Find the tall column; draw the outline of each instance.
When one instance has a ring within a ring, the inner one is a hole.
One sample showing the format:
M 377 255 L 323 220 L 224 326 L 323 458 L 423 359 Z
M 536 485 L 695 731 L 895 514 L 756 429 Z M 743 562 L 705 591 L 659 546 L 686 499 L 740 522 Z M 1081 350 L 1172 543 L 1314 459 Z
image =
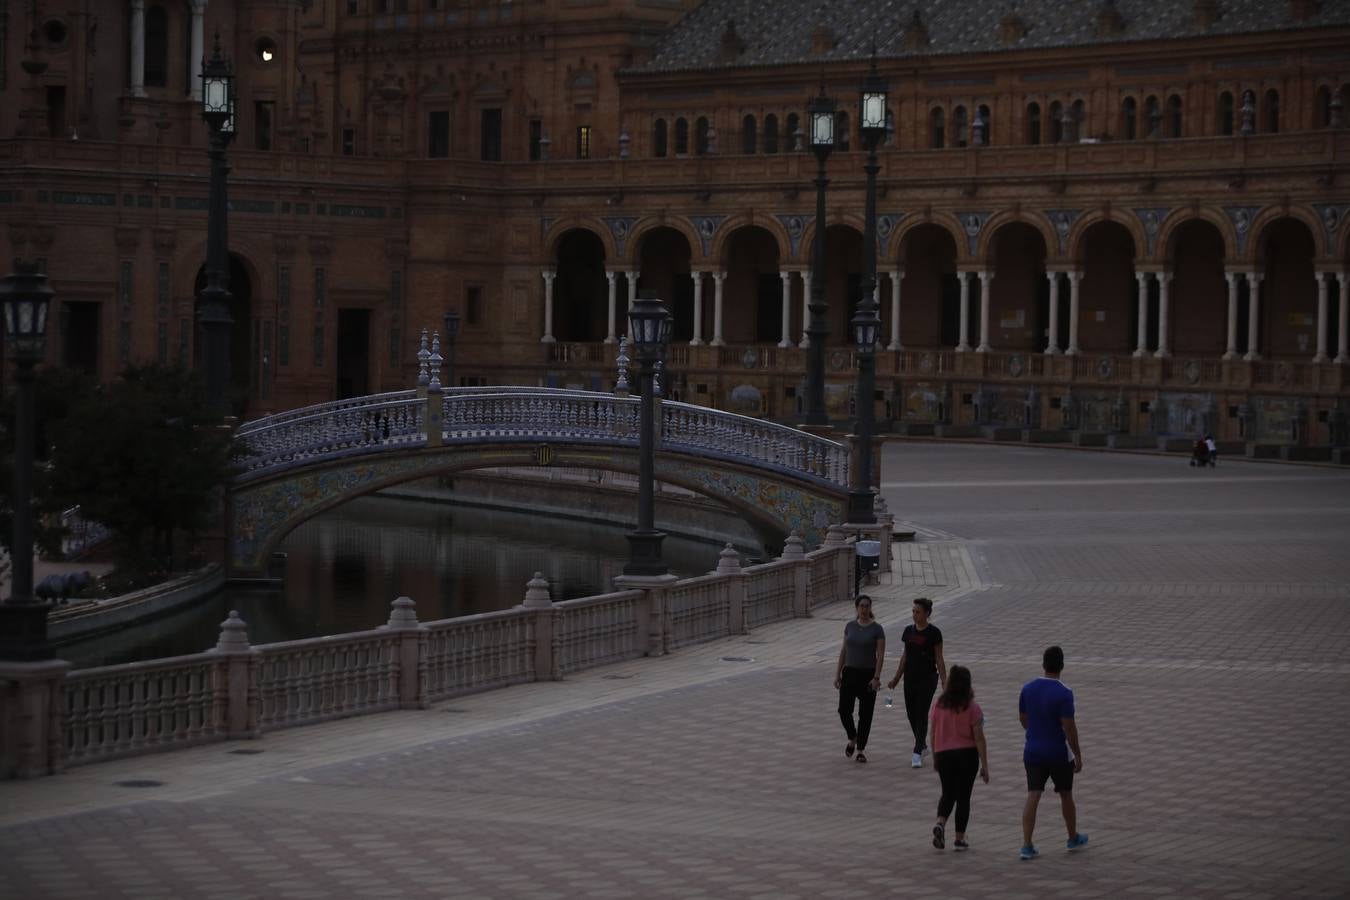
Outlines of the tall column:
M 541 273 L 545 283 L 544 312 L 544 332 L 540 342 L 547 343 L 552 343 L 556 340 L 552 333 L 553 323 L 553 289 L 556 273 L 551 271 L 545 271 Z
M 802 323 L 802 336 L 798 346 L 803 349 L 810 348 L 810 339 L 808 329 L 810 314 L 810 302 L 812 278 L 811 271 L 807 269 L 801 273 L 803 282 Z
M 957 347 L 955 348 L 956 352 L 966 352 L 970 350 L 968 342 L 969 328 L 969 278 L 970 272 L 958 271 L 957 274 L 960 281 L 959 340 Z
M 607 334 L 603 342 L 607 344 L 616 343 L 616 305 L 617 301 L 616 283 L 617 271 L 606 271 L 605 275 L 607 283 Z
M 1148 320 L 1149 298 L 1148 282 L 1150 277 L 1150 272 L 1135 272 L 1137 283 L 1137 344 L 1133 356 L 1139 358 L 1146 356 L 1148 352 Z
M 1260 290 L 1263 277 L 1263 273 L 1250 273 L 1249 279 L 1248 342 L 1247 351 L 1243 358 L 1248 361 L 1257 361 L 1262 357 L 1257 349 L 1260 317 L 1259 311 L 1260 305 Z
M 1077 355 L 1080 351 L 1078 339 L 1079 335 L 1080 303 L 1080 285 L 1083 273 L 1079 271 L 1071 271 L 1067 273 L 1070 289 L 1070 317 L 1068 343 L 1065 355 Z
M 204 54 L 204 14 L 207 4 L 207 0 L 190 0 L 191 16 L 190 51 L 189 64 L 191 75 L 191 84 L 190 99 L 195 102 L 200 102 L 202 98 L 201 70 Z
M 690 346 L 699 346 L 703 344 L 702 334 L 703 330 L 702 322 L 703 318 L 703 278 L 705 274 L 703 271 L 694 270 L 690 273 L 693 280 L 693 335 L 690 341 Z
M 778 346 L 782 348 L 788 348 L 792 346 L 790 338 L 791 304 L 791 281 L 792 275 L 791 271 L 780 271 L 780 277 L 782 285 L 781 336 Z
M 1350 291 L 1347 291 L 1346 283 L 1348 272 L 1342 269 L 1337 279 L 1339 300 L 1338 337 L 1338 353 L 1334 361 L 1343 364 L 1350 361 Z
M 1323 363 L 1328 361 L 1327 349 L 1328 327 L 1328 291 L 1327 278 L 1330 273 L 1323 271 L 1317 271 L 1316 276 L 1318 284 L 1317 331 L 1317 350 L 1312 362 Z
M 1238 324 L 1238 297 L 1239 289 L 1238 280 L 1241 276 L 1240 272 L 1225 272 L 1228 288 L 1227 317 L 1227 331 L 1226 350 L 1223 356 L 1224 360 L 1232 360 L 1238 358 L 1239 354 L 1237 346 Z
M 629 320 L 628 314 L 637 298 L 638 282 L 641 273 L 634 270 L 624 270 L 627 284 L 627 304 L 624 311 L 624 320 L 628 323 L 625 328 L 625 334 L 626 332 L 632 340 L 631 327 L 631 323 Z
M 1155 358 L 1165 358 L 1170 356 L 1169 344 L 1170 290 L 1171 273 L 1162 270 L 1157 275 L 1159 286 L 1159 318 L 1158 347 L 1154 354 Z
M 901 317 L 901 283 L 905 274 L 904 267 L 897 267 L 891 275 L 891 338 L 887 349 L 894 351 L 902 350 L 900 321 Z
M 713 272 L 715 288 L 714 299 L 714 336 L 709 346 L 724 346 L 723 333 L 723 311 L 724 283 L 727 272 Z
M 145 0 L 130 0 L 131 14 L 129 30 L 130 50 L 130 92 L 133 97 L 145 97 L 144 82 L 145 20 Z M 200 69 L 200 59 L 197 67 Z
M 980 310 L 980 340 L 975 352 L 981 353 L 987 352 L 991 349 L 989 342 L 989 328 L 991 283 L 995 273 L 988 269 L 977 272 L 981 287 Z
M 1060 279 L 1058 271 L 1047 271 L 1046 275 L 1049 286 L 1049 317 L 1048 340 L 1047 346 L 1044 352 L 1047 355 L 1058 355 L 1060 351 L 1058 344 L 1058 319 Z

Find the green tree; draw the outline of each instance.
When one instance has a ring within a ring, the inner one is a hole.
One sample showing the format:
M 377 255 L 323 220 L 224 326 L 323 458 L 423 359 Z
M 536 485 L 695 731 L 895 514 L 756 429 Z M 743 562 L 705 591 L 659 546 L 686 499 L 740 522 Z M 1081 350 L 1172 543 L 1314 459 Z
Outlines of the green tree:
M 124 574 L 156 575 L 172 568 L 175 532 L 195 533 L 208 525 L 218 505 L 219 490 L 228 476 L 230 436 L 217 419 L 208 415 L 201 382 L 195 374 L 179 369 L 153 365 L 126 369 L 120 381 L 84 393 L 73 405 L 68 416 L 54 427 L 50 479 L 51 496 L 63 505 L 80 505 L 85 517 L 105 525 L 113 535 L 114 558 Z

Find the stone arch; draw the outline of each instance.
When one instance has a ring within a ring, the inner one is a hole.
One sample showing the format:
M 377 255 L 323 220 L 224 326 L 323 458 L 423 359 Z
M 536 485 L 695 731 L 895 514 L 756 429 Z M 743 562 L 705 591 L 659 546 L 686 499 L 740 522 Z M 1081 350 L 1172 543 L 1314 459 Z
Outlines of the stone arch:
M 672 340 L 686 342 L 693 337 L 693 271 L 697 268 L 694 262 L 696 243 L 691 241 L 687 231 L 669 222 L 659 222 L 653 218 L 651 227 L 645 228 L 636 236 L 631 270 L 640 274 L 640 289 L 654 291 L 657 297 L 662 300 L 673 317 Z
M 543 264 L 547 267 L 552 267 L 557 263 L 559 244 L 568 233 L 575 230 L 591 231 L 600 241 L 604 250 L 604 260 L 611 261 L 619 258 L 610 230 L 604 223 L 591 217 L 576 216 L 556 221 L 550 225 L 543 242 L 545 250 L 545 259 Z
M 625 261 L 635 270 L 639 269 L 642 252 L 642 242 L 653 231 L 664 228 L 672 229 L 682 234 L 689 245 L 691 264 L 697 268 L 705 262 L 701 252 L 702 242 L 692 224 L 684 217 L 680 216 L 645 217 L 635 224 L 628 237 L 629 259 Z
M 826 231 L 837 226 L 846 226 L 856 231 L 861 235 L 866 230 L 862 215 L 836 212 L 832 214 L 827 211 L 826 220 Z M 798 262 L 809 264 L 811 260 L 815 234 L 815 220 L 813 215 L 808 221 L 803 233 L 799 247 Z
M 1218 231 L 1223 241 L 1225 260 L 1238 260 L 1236 236 L 1231 223 L 1223 211 L 1209 207 L 1178 209 L 1169 214 L 1160 227 L 1155 248 L 1155 258 L 1152 262 L 1165 263 L 1172 259 L 1176 234 L 1180 228 L 1189 222 L 1201 220 L 1213 225 Z
M 889 262 L 903 263 L 905 258 L 906 244 L 913 230 L 929 225 L 934 225 L 948 232 L 955 245 L 958 264 L 966 261 L 966 237 L 959 221 L 949 212 L 932 212 L 925 215 L 907 216 L 895 227 L 886 246 L 882 248 L 883 252 L 880 258 Z
M 1100 352 L 1129 353 L 1137 344 L 1138 301 L 1137 263 L 1142 245 L 1127 219 L 1098 216 L 1082 232 L 1071 259 L 1073 271 L 1079 273 L 1081 294 L 1100 315 L 1085 315 L 1079 312 L 1077 349 L 1081 352 Z M 1072 289 L 1072 281 L 1062 285 L 1057 328 L 1061 341 L 1071 337 L 1072 324 L 1068 302 Z
M 1045 249 L 1047 259 L 1053 255 L 1053 248 L 1058 248 L 1058 240 L 1052 224 L 1043 214 L 1020 211 L 1003 211 L 996 213 L 987 220 L 982 228 L 973 261 L 992 266 L 996 247 L 996 234 L 1006 226 L 1015 223 L 1022 223 L 1035 229 L 1040 233 Z
M 1110 210 L 1098 210 L 1087 211 L 1075 221 L 1065 241 L 1067 256 L 1077 265 L 1081 265 L 1084 255 L 1086 235 L 1095 226 L 1105 223 L 1120 225 L 1127 230 L 1134 245 L 1134 260 L 1136 264 L 1142 262 L 1146 254 L 1148 243 L 1142 225 L 1136 216 L 1115 214 Z
M 273 246 L 263 247 L 254 236 L 242 236 L 237 238 L 232 235 L 229 241 L 229 253 L 242 267 L 249 277 L 255 297 L 274 297 L 276 288 L 275 264 L 271 266 L 271 271 L 265 271 L 258 266 L 256 259 L 268 259 L 281 264 Z M 177 251 L 175 261 L 172 265 L 172 286 L 177 295 L 189 294 L 195 298 L 195 292 L 192 288 L 198 272 L 205 264 L 207 253 L 207 239 L 204 233 L 199 237 L 193 237 L 183 250 Z
M 731 237 L 737 230 L 749 226 L 758 227 L 768 232 L 777 243 L 779 259 L 785 262 L 792 259 L 790 239 L 782 223 L 773 216 L 765 215 L 757 215 L 753 212 L 734 215 L 723 222 L 714 236 L 709 252 L 703 261 L 712 266 L 724 266 L 727 246 Z M 700 242 L 693 246 L 701 246 Z
M 1318 234 L 1322 229 L 1313 227 L 1291 209 L 1264 223 L 1261 232 L 1253 236 L 1252 260 L 1256 268 L 1263 273 L 1259 313 L 1261 338 L 1257 349 L 1268 357 L 1309 357 L 1316 348 L 1317 297 L 1316 266 L 1320 253 Z
M 1331 255 L 1332 249 L 1326 242 L 1325 230 L 1321 221 L 1311 210 L 1303 206 L 1290 206 L 1286 207 L 1267 207 L 1256 216 L 1251 226 L 1251 236 L 1246 249 L 1245 260 L 1257 264 L 1264 254 L 1271 228 L 1276 223 L 1282 220 L 1291 219 L 1299 221 L 1307 228 L 1312 240 L 1316 259 L 1326 258 Z

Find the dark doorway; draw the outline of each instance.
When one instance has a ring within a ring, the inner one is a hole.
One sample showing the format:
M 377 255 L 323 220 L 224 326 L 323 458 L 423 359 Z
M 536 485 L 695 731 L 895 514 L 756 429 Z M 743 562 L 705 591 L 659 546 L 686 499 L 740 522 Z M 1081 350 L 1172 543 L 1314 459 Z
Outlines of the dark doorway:
M 76 370 L 95 377 L 98 373 L 99 325 L 102 304 L 97 302 L 65 302 L 62 308 L 61 325 L 63 332 L 63 364 L 66 368 Z
M 337 365 L 337 400 L 369 394 L 370 340 L 370 309 L 341 309 L 338 318 Z
M 66 137 L 66 90 L 64 86 L 48 86 L 46 91 L 48 126 L 48 137 L 60 139 Z
M 672 284 L 672 300 L 671 307 L 674 320 L 672 327 L 672 339 L 679 342 L 689 342 L 693 337 L 693 278 L 686 275 L 674 277 Z
M 942 273 L 941 278 L 941 302 L 940 347 L 956 347 L 960 342 L 960 308 L 961 290 L 960 277 L 955 273 Z
M 559 341 L 599 341 L 604 337 L 607 324 L 607 288 L 604 249 L 599 237 L 589 231 L 577 229 L 564 234 L 558 245 L 558 267 L 554 287 L 554 312 L 553 333 Z M 626 301 L 622 293 L 616 293 L 616 333 L 626 333 Z M 625 291 L 626 285 L 621 282 L 616 285 L 616 291 Z
M 782 335 L 781 314 L 781 279 L 777 274 L 761 273 L 758 278 L 756 298 L 756 341 L 760 343 L 777 343 Z

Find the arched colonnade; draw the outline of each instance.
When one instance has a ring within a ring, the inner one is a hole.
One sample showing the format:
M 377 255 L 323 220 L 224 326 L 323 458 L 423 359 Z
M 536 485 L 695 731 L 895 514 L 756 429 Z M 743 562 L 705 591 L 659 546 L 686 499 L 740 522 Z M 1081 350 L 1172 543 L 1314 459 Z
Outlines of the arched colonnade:
M 1337 211 L 1190 208 L 1186 210 L 1132 210 L 1127 213 L 1056 211 L 879 216 L 878 298 L 885 349 L 949 347 L 959 352 L 1128 353 L 1138 356 L 1209 355 L 1252 360 L 1274 357 L 1350 362 L 1346 278 L 1350 249 L 1350 228 L 1338 227 Z M 759 344 L 806 347 L 814 223 L 809 217 L 783 215 L 646 219 L 564 220 L 552 224 L 545 241 L 543 342 L 615 342 L 626 327 L 626 310 L 640 287 L 654 289 L 674 313 L 674 340 L 692 345 Z M 839 217 L 827 223 L 825 283 L 830 345 L 847 345 L 850 320 L 861 292 L 862 222 L 856 217 Z

